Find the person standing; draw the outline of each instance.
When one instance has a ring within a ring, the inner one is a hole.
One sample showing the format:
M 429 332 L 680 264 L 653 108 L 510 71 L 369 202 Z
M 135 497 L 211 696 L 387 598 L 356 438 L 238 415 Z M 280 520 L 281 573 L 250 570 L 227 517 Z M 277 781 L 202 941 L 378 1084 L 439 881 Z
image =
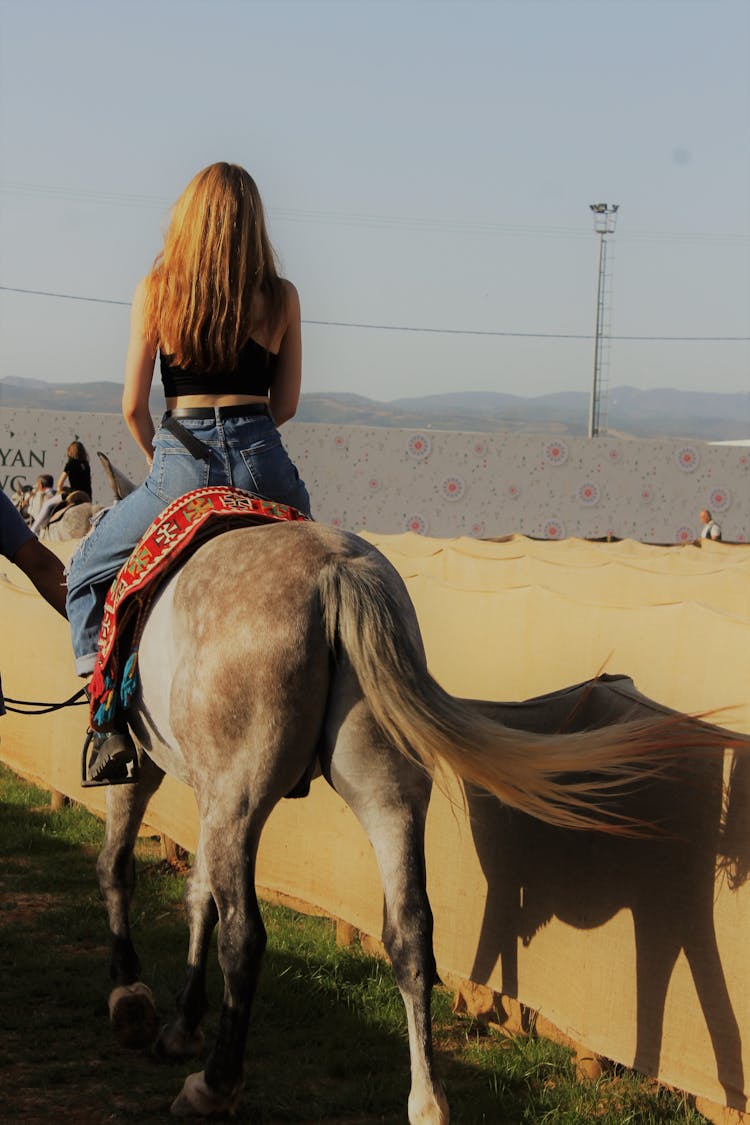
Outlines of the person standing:
M 299 297 L 292 283 L 280 277 L 266 229 L 262 202 L 255 181 L 242 167 L 222 162 L 210 165 L 195 176 L 175 204 L 162 251 L 148 275 L 137 286 L 133 300 L 123 396 L 123 415 L 148 464 L 149 474 L 144 483 L 106 512 L 83 542 L 69 564 L 67 606 L 77 673 L 87 677 L 94 669 L 106 590 L 148 526 L 169 503 L 191 490 L 212 485 L 232 485 L 310 514 L 309 494 L 281 442 L 277 427 L 294 416 L 299 401 L 301 377 L 301 326 Z M 120 729 L 88 737 L 85 784 L 107 784 L 129 780 L 134 776 L 135 748 L 125 724 Z M 157 354 L 167 407 L 156 433 L 148 404 Z
M 721 541 L 722 537 L 721 527 L 712 517 L 709 509 L 703 509 L 700 513 L 700 518 L 703 525 L 701 533 L 701 539 L 708 539 L 714 541 Z

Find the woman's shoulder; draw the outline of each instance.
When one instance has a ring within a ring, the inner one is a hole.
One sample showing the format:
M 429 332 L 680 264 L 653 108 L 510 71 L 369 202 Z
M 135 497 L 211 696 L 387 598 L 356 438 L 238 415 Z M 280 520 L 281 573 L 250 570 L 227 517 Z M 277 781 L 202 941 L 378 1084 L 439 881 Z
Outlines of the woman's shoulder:
M 137 306 L 142 307 L 145 300 L 151 275 L 147 274 L 139 280 L 134 291 L 132 303 L 135 308 Z
M 290 280 L 284 277 L 280 277 L 279 280 L 281 288 L 286 300 L 299 303 L 299 295 L 296 287 Z
M 294 284 L 286 278 L 280 278 L 285 308 L 287 323 L 292 319 L 299 316 L 300 312 L 300 303 L 299 294 Z

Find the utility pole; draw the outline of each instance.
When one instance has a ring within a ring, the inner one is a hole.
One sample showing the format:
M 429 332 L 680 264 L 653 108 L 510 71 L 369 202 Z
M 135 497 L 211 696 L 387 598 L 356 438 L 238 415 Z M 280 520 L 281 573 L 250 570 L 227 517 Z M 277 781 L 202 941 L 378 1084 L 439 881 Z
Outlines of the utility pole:
M 600 422 L 602 391 L 602 371 L 603 341 L 605 337 L 605 317 L 607 294 L 607 235 L 614 234 L 619 204 L 598 203 L 590 205 L 594 221 L 594 231 L 600 236 L 596 308 L 593 381 L 590 402 L 588 432 L 590 438 L 598 435 L 600 431 Z

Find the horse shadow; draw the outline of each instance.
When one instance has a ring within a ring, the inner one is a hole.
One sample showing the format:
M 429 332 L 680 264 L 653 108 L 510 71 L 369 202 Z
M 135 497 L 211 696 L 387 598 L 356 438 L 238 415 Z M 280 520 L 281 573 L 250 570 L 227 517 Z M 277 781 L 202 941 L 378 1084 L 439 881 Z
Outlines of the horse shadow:
M 506 807 L 482 791 L 465 787 L 473 839 L 487 885 L 485 910 L 470 979 L 486 984 L 499 958 L 502 970 L 502 993 L 518 997 L 518 941 L 526 947 L 553 916 L 581 930 L 599 927 L 624 908 L 632 913 L 636 950 L 637 1027 L 634 1068 L 647 1074 L 658 1075 L 667 989 L 680 952 L 687 960 L 714 1051 L 718 1077 L 729 1108 L 746 1109 L 741 1035 L 719 955 L 713 913 L 717 866 L 724 868 L 730 888 L 740 886 L 750 874 L 750 760 L 735 758 L 727 804 L 723 804 L 723 762 L 714 755 L 691 755 L 690 761 L 619 800 L 621 812 L 660 825 L 661 835 L 634 839 L 554 828 Z M 479 710 L 513 727 L 539 732 L 592 729 L 613 722 L 672 713 L 638 693 L 627 676 L 607 676 L 522 703 L 473 703 Z

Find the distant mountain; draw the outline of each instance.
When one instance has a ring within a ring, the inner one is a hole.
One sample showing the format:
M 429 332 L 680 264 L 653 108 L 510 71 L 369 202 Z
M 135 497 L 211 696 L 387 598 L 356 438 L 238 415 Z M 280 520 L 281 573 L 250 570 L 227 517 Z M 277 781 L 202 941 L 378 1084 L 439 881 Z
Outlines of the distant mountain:
M 410 398 L 402 398 L 386 403 L 377 402 L 352 394 L 303 394 L 297 420 L 373 426 L 377 425 L 491 432 L 545 432 L 584 435 L 588 427 L 589 395 L 585 392 L 566 391 L 529 398 L 504 393 L 464 391 Z M 750 437 L 750 394 L 729 394 L 661 389 L 649 391 L 624 386 L 611 389 L 608 396 L 607 429 L 613 434 L 636 437 L 679 437 L 708 440 L 726 440 Z
M 297 421 L 333 424 L 493 432 L 542 432 L 581 435 L 587 433 L 589 398 L 588 392 L 566 391 L 529 398 L 500 392 L 464 391 L 379 402 L 351 393 L 303 393 L 297 415 Z M 750 437 L 750 394 L 678 391 L 673 389 L 642 390 L 626 386 L 611 388 L 607 397 L 608 431 L 619 436 L 646 437 L 678 437 L 708 440 L 726 440 Z M 0 407 L 120 413 L 122 385 L 110 382 L 56 384 L 10 377 L 0 380 Z M 151 410 L 156 416 L 164 409 L 161 388 L 157 386 L 151 396 Z
M 10 376 L 0 382 L 10 387 L 17 387 L 21 388 L 26 387 L 27 389 L 32 387 L 43 388 L 49 385 L 44 380 L 34 379 L 28 379 Z
M 121 413 L 122 384 L 106 381 L 79 383 L 51 383 L 41 380 L 10 377 L 0 380 L 0 407 L 54 410 L 99 413 Z M 151 409 L 155 415 L 163 411 L 163 394 L 158 386 L 153 390 L 150 400 Z
M 606 402 L 608 429 L 612 432 L 641 437 L 672 436 L 718 440 L 750 436 L 750 394 L 724 394 L 709 392 L 688 392 L 671 389 L 643 390 L 622 386 L 610 389 Z M 531 398 L 490 392 L 458 392 L 415 399 L 402 399 L 390 404 L 393 408 L 416 409 L 425 414 L 433 411 L 442 416 L 452 411 L 470 418 L 477 416 L 484 421 L 482 429 L 505 430 L 555 429 L 561 427 L 571 434 L 586 434 L 588 425 L 589 394 L 585 392 L 565 391 Z

